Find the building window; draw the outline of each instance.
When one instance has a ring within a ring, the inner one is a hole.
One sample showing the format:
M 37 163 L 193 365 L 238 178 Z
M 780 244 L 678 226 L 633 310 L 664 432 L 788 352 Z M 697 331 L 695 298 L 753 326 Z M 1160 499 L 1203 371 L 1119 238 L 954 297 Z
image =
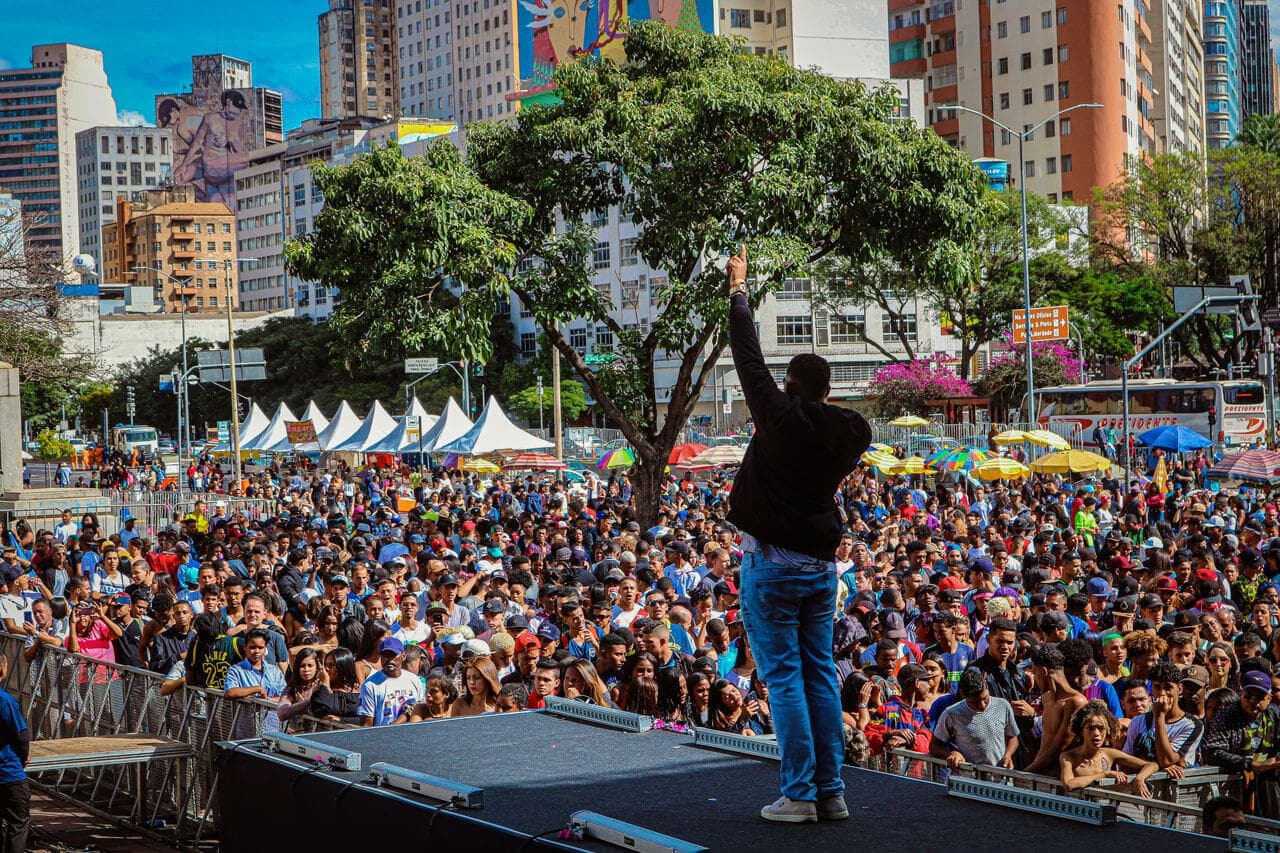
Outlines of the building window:
M 614 344 L 614 336 L 612 330 L 606 326 L 600 325 L 596 325 L 595 348 L 597 352 L 612 351 Z
M 776 341 L 778 345 L 801 345 L 813 343 L 813 324 L 812 317 L 808 315 L 800 316 L 778 316 L 776 323 Z
M 1012 141 L 1012 134 L 1008 131 L 1003 129 L 1000 131 L 1001 135 L 1001 145 L 1010 145 Z
M 1019 27 L 1020 33 L 1025 34 L 1030 32 L 1031 28 L 1031 23 L 1030 16 L 1022 16 L 1019 20 Z
M 750 10 L 740 9 L 730 9 L 730 28 L 751 28 L 751 17 Z
M 1007 56 L 997 59 L 998 74 L 1003 75 L 1008 73 L 1009 68 Z
M 1069 49 L 1067 45 L 1060 45 L 1058 48 L 1058 59 L 1059 63 L 1068 61 L 1069 55 Z
M 520 350 L 522 358 L 532 358 L 536 355 L 537 347 L 536 334 L 532 332 L 522 332 L 520 338 Z
M 783 28 L 787 26 L 787 9 L 780 9 L 775 12 L 775 23 L 777 28 Z
M 1003 21 L 997 23 L 997 39 L 1003 39 L 1007 37 L 1007 22 Z
M 1010 99 L 1008 93 L 1001 93 L 999 97 L 999 101 L 1000 109 L 1010 109 Z
M 1044 125 L 1044 134 L 1047 139 L 1055 136 L 1056 132 L 1055 122 L 1051 120 Z
M 1070 97 L 1069 85 L 1069 81 L 1063 81 L 1058 84 L 1059 100 L 1065 100 Z
M 1052 83 L 1044 85 L 1043 96 L 1045 102 L 1051 102 L 1054 98 L 1054 85 Z
M 1072 171 L 1072 155 L 1067 154 L 1062 156 L 1061 161 L 1061 171 L 1065 173 Z M 1068 197 L 1064 192 L 1064 200 Z
M 587 347 L 587 332 L 586 328 L 571 328 L 569 332 L 569 342 L 571 347 L 580 352 L 584 352 Z
M 1033 91 L 1030 87 L 1022 90 L 1022 95 L 1023 105 L 1029 105 L 1033 104 Z
M 1046 158 L 1046 174 L 1051 175 L 1057 173 L 1057 158 L 1053 157 Z
M 1032 57 L 1030 52 L 1021 53 L 1020 60 L 1020 65 L 1022 70 L 1029 70 L 1032 66 Z
M 592 211 L 591 226 L 597 228 L 607 226 L 609 221 L 609 209 L 607 208 Z
M 1042 28 L 1051 28 L 1053 25 L 1053 16 L 1051 11 L 1046 10 L 1042 12 L 1041 18 Z
M 1029 178 L 1031 177 L 1035 177 L 1036 173 L 1035 166 L 1035 161 L 1028 160 L 1024 162 L 1025 176 Z
M 600 270 L 609 268 L 611 264 L 611 244 L 607 241 L 597 241 L 593 251 L 593 265 L 594 269 Z
M 1067 22 L 1067 11 L 1066 7 L 1061 7 L 1057 9 L 1057 21 L 1059 26 L 1064 26 Z
M 1042 51 L 1042 64 L 1046 66 L 1053 64 L 1054 56 L 1053 48 L 1044 48 Z
M 808 300 L 811 295 L 811 280 L 807 278 L 790 278 L 784 280 L 781 287 L 776 294 L 776 298 L 783 301 Z
M 917 321 L 915 313 L 906 313 L 899 315 L 896 319 L 885 312 L 882 316 L 882 338 L 887 345 L 891 345 L 904 339 L 913 342 L 917 340 Z
M 847 314 L 839 316 L 832 317 L 830 323 L 830 342 L 835 345 L 844 344 L 852 344 L 864 342 L 866 338 L 866 323 L 864 314 Z
M 625 267 L 630 266 L 636 266 L 639 262 L 639 257 L 636 250 L 637 238 L 622 239 L 620 244 L 621 262 L 621 266 Z

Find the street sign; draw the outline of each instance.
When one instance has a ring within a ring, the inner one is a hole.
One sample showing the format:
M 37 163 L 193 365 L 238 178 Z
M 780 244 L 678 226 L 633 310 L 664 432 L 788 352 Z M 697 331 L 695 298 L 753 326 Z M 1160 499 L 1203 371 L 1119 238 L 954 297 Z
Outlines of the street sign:
M 617 355 L 614 353 L 598 353 L 588 354 L 584 356 L 584 362 L 588 365 L 598 365 L 611 364 L 617 360 Z
M 722 413 L 727 415 L 732 413 L 733 407 L 731 402 L 722 404 Z
M 435 373 L 439 368 L 439 362 L 437 358 L 406 358 L 404 361 L 404 372 L 407 374 L 428 374 Z
M 231 378 L 229 354 L 227 350 L 209 350 L 197 352 L 198 376 L 200 382 L 229 382 Z M 266 379 L 264 350 L 260 348 L 242 348 L 236 350 L 236 381 L 259 381 Z
M 1031 308 L 1032 342 L 1064 340 L 1069 338 L 1068 319 L 1068 305 Z M 1012 313 L 1013 343 L 1026 343 L 1026 311 L 1017 310 Z
M 217 440 L 220 442 L 228 442 L 230 438 L 230 421 L 226 420 L 221 420 L 217 422 Z
M 1237 297 L 1241 295 L 1241 291 L 1235 287 L 1174 286 L 1173 291 L 1173 298 L 1175 313 L 1184 314 L 1193 308 L 1204 299 L 1212 297 Z M 1218 314 L 1235 315 L 1239 310 L 1239 306 L 1231 304 L 1209 305 L 1204 311 L 1210 314 Z
M 405 435 L 406 439 L 413 441 L 419 440 L 421 436 L 421 420 L 420 416 L 406 416 L 405 429 Z

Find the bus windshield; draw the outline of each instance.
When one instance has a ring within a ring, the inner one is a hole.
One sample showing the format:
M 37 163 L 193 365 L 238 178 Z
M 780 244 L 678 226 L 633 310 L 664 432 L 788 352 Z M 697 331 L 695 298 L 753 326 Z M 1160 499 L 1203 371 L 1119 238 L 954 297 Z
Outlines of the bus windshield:
M 153 429 L 131 429 L 125 431 L 124 436 L 125 441 L 131 443 L 142 443 L 153 442 L 157 440 L 157 432 Z

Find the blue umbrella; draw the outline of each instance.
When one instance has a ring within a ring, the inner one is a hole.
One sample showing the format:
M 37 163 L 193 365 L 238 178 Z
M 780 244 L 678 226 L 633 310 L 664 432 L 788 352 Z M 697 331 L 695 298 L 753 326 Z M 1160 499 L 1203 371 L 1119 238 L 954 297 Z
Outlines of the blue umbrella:
M 1138 436 L 1138 440 L 1147 446 L 1178 453 L 1196 450 L 1212 446 L 1213 442 L 1195 431 L 1182 426 L 1171 425 L 1156 427 L 1145 431 Z

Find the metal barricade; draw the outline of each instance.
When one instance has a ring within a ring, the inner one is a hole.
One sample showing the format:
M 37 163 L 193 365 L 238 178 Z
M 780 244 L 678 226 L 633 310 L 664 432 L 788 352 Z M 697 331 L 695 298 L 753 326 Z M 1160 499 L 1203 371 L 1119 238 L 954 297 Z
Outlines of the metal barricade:
M 0 651 L 11 663 L 3 687 L 17 698 L 35 740 L 140 734 L 177 742 L 190 747 L 190 760 L 151 762 L 135 772 L 123 767 L 86 767 L 33 774 L 32 783 L 101 816 L 181 845 L 196 845 L 217 834 L 215 744 L 220 741 L 259 737 L 265 729 L 280 729 L 275 704 L 258 699 L 229 700 L 221 691 L 197 689 L 146 670 L 103 662 L 51 646 L 41 646 L 29 662 L 22 653 L 27 638 L 0 633 Z M 289 721 L 289 730 L 297 732 L 329 731 L 351 726 L 303 715 Z
M 193 510 L 197 501 L 203 501 L 211 514 L 215 503 L 226 504 L 225 512 L 229 517 L 242 514 L 251 520 L 259 520 L 276 514 L 277 504 L 274 499 L 249 497 L 229 497 L 214 493 L 205 493 L 124 489 L 103 489 L 100 494 L 110 500 L 110 518 L 103 518 L 106 533 L 116 532 L 124 510 L 137 519 L 135 529 L 144 535 L 153 536 L 160 530 L 180 521 L 183 516 Z

